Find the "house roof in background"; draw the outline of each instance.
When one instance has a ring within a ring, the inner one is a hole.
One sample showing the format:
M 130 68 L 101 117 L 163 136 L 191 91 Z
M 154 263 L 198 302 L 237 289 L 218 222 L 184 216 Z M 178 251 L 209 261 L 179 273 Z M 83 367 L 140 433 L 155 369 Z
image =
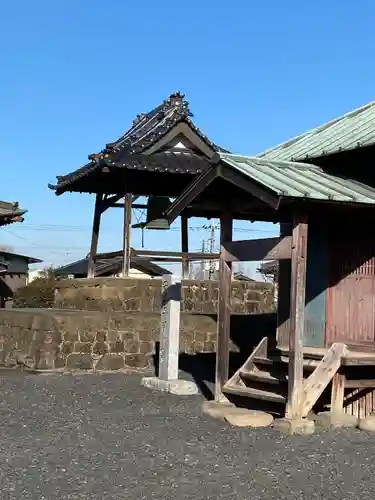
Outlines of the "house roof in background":
M 28 211 L 20 208 L 18 202 L 10 202 L 0 201 L 0 226 L 8 224 L 15 222 L 23 222 L 22 216 Z
M 44 261 L 40 259 L 20 254 L 3 250 L 0 249 L 0 258 L 10 259 L 13 257 L 21 258 L 25 260 L 29 263 L 40 263 Z
M 105 165 L 154 171 L 159 171 L 155 166 L 155 160 L 158 164 L 158 159 L 147 161 L 142 154 L 160 141 L 178 125 L 182 123 L 186 124 L 191 131 L 195 133 L 212 152 L 226 150 L 210 141 L 192 121 L 193 116 L 184 95 L 180 92 L 175 92 L 156 107 L 150 111 L 137 116 L 129 130 L 113 143 L 108 143 L 100 153 L 90 154 L 88 163 L 75 171 L 63 176 L 57 176 L 57 185 L 49 184 L 50 188 L 55 190 L 57 194 L 61 194 L 73 182 L 92 173 Z M 166 159 L 160 153 L 159 162 L 163 161 L 162 172 L 184 173 L 197 173 L 197 165 L 193 166 L 193 172 L 189 171 L 192 163 L 184 156 L 168 157 L 173 159 L 173 164 Z M 174 162 L 181 162 L 177 169 Z
M 298 161 L 304 161 L 358 148 L 369 146 L 375 144 L 375 100 L 367 104 L 333 120 L 261 153 L 256 157 L 271 160 Z
M 122 270 L 123 256 L 123 251 L 118 251 L 114 252 L 102 253 L 97 254 L 95 265 L 95 276 L 102 276 L 109 273 L 114 274 L 120 273 Z M 131 268 L 154 277 L 157 277 L 172 273 L 170 271 L 157 265 L 145 258 L 131 255 Z M 56 276 L 81 275 L 87 275 L 88 267 L 88 257 L 85 258 L 59 268 L 54 271 Z
M 221 161 L 235 170 L 283 198 L 300 198 L 312 200 L 333 201 L 339 202 L 369 204 L 375 204 L 375 189 L 353 180 L 325 173 L 320 167 L 306 163 L 276 160 L 271 160 L 267 158 L 249 157 L 222 153 L 218 153 Z

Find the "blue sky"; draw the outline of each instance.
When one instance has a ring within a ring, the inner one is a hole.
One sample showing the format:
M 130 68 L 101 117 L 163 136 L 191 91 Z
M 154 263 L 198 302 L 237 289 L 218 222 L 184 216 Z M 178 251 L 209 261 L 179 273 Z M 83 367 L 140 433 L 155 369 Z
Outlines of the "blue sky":
M 23 224 L 15 224 L 0 230 L 0 243 L 12 246 L 15 250 L 43 258 L 46 264 L 59 264 L 81 258 L 89 249 L 94 196 L 69 193 L 57 198 L 46 186 L 58 175 L 73 171 L 86 161 L 88 153 L 99 151 L 105 144 L 118 138 L 130 125 L 136 114 L 151 109 L 176 89 L 184 92 L 194 114 L 196 123 L 214 141 L 236 153 L 254 154 L 374 99 L 375 89 L 373 21 L 375 17 L 375 2 L 368 0 L 357 2 L 342 0 L 304 2 L 293 0 L 238 1 L 233 2 L 192 0 L 188 2 L 160 1 L 126 2 L 122 0 L 34 0 L 17 0 L 1 4 L 0 152 L 2 180 L 0 199 L 17 200 L 29 211 Z M 116 250 L 122 246 L 122 214 L 113 209 L 104 215 L 99 250 Z M 147 248 L 177 249 L 179 242 L 178 224 L 172 232 L 162 234 L 149 231 L 144 235 Z M 236 226 L 235 239 L 275 234 L 276 226 L 239 222 Z M 190 242 L 193 250 L 198 249 L 207 233 L 200 228 L 206 221 L 194 219 Z M 140 246 L 140 235 L 138 231 L 134 236 L 134 246 Z

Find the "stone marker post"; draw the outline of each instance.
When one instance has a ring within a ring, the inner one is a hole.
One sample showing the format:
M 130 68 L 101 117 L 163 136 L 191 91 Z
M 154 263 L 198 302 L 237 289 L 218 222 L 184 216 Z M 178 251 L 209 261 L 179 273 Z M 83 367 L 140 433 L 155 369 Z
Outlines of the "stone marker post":
M 175 275 L 168 274 L 163 276 L 161 290 L 162 295 L 161 308 L 159 367 L 159 377 L 146 377 L 142 378 L 141 384 L 146 387 L 156 389 L 178 395 L 189 395 L 198 393 L 198 388 L 194 382 L 178 379 L 179 342 L 180 340 L 180 320 L 181 298 L 181 278 Z
M 181 292 L 181 278 L 174 275 L 169 274 L 162 277 L 162 296 L 161 313 L 160 336 L 159 373 L 159 378 L 165 381 L 178 379 L 179 335 L 180 337 L 180 314 Z

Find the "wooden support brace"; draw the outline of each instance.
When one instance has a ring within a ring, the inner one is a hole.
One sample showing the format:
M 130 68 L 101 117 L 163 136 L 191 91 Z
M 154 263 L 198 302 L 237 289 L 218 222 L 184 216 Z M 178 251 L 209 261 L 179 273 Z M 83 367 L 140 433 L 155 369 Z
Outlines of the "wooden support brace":
M 331 381 L 341 366 L 341 360 L 346 351 L 346 344 L 334 343 L 330 348 L 312 374 L 304 382 L 301 395 L 300 410 L 300 417 L 302 418 L 307 416 L 325 389 Z
M 228 213 L 222 215 L 221 219 L 220 234 L 221 245 L 220 260 L 219 304 L 218 310 L 217 329 L 216 359 L 215 382 L 215 399 L 218 403 L 223 397 L 222 389 L 229 377 L 229 352 L 230 330 L 231 294 L 231 286 L 232 268 L 231 264 L 225 260 L 224 251 L 224 242 L 232 240 L 233 224 L 232 215 Z

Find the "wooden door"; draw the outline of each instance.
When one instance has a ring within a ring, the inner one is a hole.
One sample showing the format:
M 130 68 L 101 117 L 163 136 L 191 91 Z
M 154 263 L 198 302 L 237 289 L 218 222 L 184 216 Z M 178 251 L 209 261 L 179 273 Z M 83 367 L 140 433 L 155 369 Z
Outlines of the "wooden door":
M 331 246 L 330 251 L 329 274 L 329 287 L 327 301 L 327 315 L 326 344 L 329 345 L 334 342 L 341 341 L 351 344 L 372 344 L 375 340 L 375 302 L 374 298 L 375 288 L 375 241 L 350 242 L 342 241 Z

